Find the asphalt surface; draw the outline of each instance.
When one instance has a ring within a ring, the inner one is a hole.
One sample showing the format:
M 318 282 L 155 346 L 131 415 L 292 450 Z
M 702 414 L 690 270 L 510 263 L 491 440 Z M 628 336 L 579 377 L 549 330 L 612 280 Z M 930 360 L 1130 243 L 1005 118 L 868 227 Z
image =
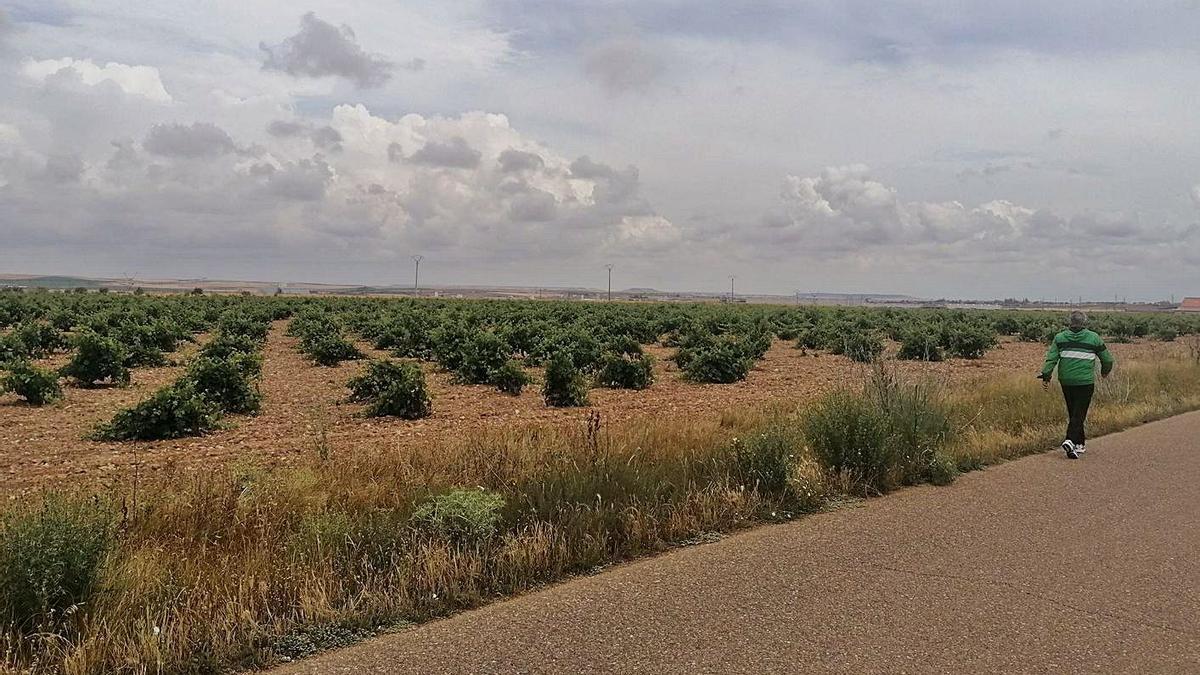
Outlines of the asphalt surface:
M 707 545 L 683 549 L 287 666 L 278 673 L 494 673 L 1031 672 L 1157 672 L 1200 673 L 1200 413 L 1192 413 L 1090 441 L 1084 458 L 1070 462 L 1059 452 L 1035 456 L 963 476 L 951 487 L 920 487 L 784 525 L 759 528 Z

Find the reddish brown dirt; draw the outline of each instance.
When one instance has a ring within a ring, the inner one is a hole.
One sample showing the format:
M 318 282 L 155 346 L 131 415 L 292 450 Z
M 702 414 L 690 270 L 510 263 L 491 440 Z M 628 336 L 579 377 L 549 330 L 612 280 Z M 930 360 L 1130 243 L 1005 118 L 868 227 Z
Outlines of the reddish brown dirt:
M 478 427 L 546 423 L 571 423 L 597 410 L 606 423 L 716 415 L 726 410 L 759 406 L 779 399 L 806 400 L 861 376 L 863 367 L 839 356 L 803 354 L 789 343 L 777 342 L 744 382 L 727 385 L 699 385 L 683 381 L 676 366 L 666 359 L 673 350 L 657 347 L 648 349 L 657 360 L 655 385 L 644 391 L 593 389 L 590 408 L 556 409 L 545 406 L 535 385 L 516 398 L 487 387 L 458 385 L 431 364 L 424 364 L 434 406 L 434 415 L 420 421 L 361 417 L 361 405 L 345 403 L 347 380 L 361 372 L 366 362 L 347 362 L 333 368 L 314 366 L 296 348 L 297 340 L 284 335 L 285 323 L 273 326 L 266 348 L 262 384 L 264 408 L 257 417 L 227 417 L 228 428 L 207 436 L 173 441 L 105 443 L 85 439 L 96 424 L 108 420 L 117 409 L 141 400 L 179 375 L 181 367 L 135 369 L 131 387 L 86 390 L 65 387 L 66 399 L 42 408 L 27 407 L 13 395 L 0 396 L 0 492 L 12 494 L 39 486 L 110 482 L 167 470 L 193 471 L 241 460 L 272 464 L 315 452 L 322 439 L 333 452 L 354 447 L 399 450 L 428 438 L 449 438 Z M 1044 348 L 1037 344 L 1006 342 L 977 361 L 955 360 L 934 364 L 899 362 L 901 370 L 932 376 L 948 383 L 971 380 L 1005 372 L 1038 370 Z M 1137 358 L 1165 348 L 1160 343 L 1111 345 L 1118 359 Z M 173 357 L 184 361 L 196 347 L 188 346 Z M 385 354 L 364 347 L 373 357 Z

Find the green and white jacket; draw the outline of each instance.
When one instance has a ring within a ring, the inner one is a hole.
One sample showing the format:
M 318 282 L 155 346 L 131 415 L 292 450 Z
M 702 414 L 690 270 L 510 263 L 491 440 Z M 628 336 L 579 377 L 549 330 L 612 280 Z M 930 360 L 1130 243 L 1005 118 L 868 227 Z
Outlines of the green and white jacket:
M 1095 384 L 1095 362 L 1100 361 L 1101 375 L 1107 375 L 1113 368 L 1115 360 L 1098 334 L 1090 330 L 1083 329 L 1078 331 L 1066 330 L 1059 333 L 1054 337 L 1047 353 L 1041 375 L 1042 379 L 1049 381 L 1056 366 L 1058 370 L 1058 378 L 1063 385 L 1072 386 Z

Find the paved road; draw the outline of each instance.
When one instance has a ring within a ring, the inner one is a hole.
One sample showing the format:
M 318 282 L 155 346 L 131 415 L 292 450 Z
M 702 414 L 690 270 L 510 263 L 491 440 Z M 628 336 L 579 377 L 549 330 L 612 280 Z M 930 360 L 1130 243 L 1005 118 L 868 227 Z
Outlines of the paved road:
M 1059 453 L 1040 455 L 964 476 L 952 488 L 921 487 L 789 524 L 755 529 L 713 544 L 680 550 L 292 665 L 279 673 L 440 673 L 1039 672 L 1200 672 L 1200 413 L 1193 413 L 1091 441 L 1085 459 L 1069 462 Z

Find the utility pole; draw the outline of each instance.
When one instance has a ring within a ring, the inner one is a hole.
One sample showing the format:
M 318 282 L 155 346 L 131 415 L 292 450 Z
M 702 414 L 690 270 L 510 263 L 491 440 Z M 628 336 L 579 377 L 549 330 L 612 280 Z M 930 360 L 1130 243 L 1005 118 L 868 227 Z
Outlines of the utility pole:
M 611 302 L 612 298 L 612 271 L 614 266 L 610 263 L 611 264 L 604 264 L 607 271 L 608 280 L 607 293 L 607 301 Z
M 411 257 L 415 264 L 414 279 L 414 293 L 419 296 L 419 268 L 420 264 L 424 257 L 420 254 L 411 256 Z
M 734 284 L 735 276 L 731 275 L 730 278 L 730 303 L 734 302 L 735 297 L 734 290 Z

